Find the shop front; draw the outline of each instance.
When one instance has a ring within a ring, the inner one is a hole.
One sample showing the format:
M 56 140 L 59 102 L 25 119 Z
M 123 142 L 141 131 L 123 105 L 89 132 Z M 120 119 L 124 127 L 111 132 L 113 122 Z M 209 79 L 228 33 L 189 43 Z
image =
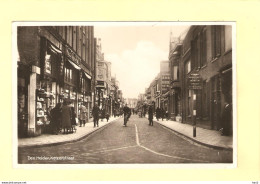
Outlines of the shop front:
M 39 135 L 43 133 L 51 133 L 50 124 L 50 113 L 51 109 L 55 107 L 57 103 L 60 103 L 59 89 L 62 84 L 61 79 L 62 81 L 63 61 L 61 49 L 56 47 L 50 42 L 44 38 L 42 38 L 41 43 L 41 74 L 39 79 L 36 84 L 36 107 L 35 111 L 36 113 L 36 124 L 35 135 Z
M 81 83 L 80 87 L 81 89 L 80 91 L 82 95 L 83 100 L 83 104 L 87 109 L 87 122 L 89 122 L 89 120 L 91 117 L 92 98 L 91 94 L 92 96 L 91 89 L 91 77 L 87 72 L 82 70 L 80 75 L 81 77 L 80 79 Z

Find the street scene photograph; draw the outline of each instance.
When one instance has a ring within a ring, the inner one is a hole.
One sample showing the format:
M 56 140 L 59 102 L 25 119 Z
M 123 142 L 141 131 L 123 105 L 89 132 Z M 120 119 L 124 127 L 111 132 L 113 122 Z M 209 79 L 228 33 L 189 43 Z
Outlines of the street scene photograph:
M 226 22 L 203 22 L 197 23 L 187 22 L 86 22 L 16 22 L 13 26 L 13 43 L 14 81 L 15 85 L 13 103 L 16 107 L 13 120 L 15 160 L 17 165 L 36 164 L 185 164 L 224 164 L 231 165 L 236 163 L 236 136 L 235 101 L 236 97 L 235 60 L 232 51 L 234 44 L 234 23 Z

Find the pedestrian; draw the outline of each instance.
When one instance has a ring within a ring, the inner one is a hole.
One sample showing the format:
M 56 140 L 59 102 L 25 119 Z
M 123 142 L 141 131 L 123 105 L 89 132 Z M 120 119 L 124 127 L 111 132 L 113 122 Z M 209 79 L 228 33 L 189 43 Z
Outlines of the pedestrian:
M 108 121 L 110 116 L 108 112 L 106 114 L 107 123 Z
M 224 94 L 225 101 L 224 105 L 224 109 L 221 117 L 221 124 L 222 128 L 220 129 L 221 133 L 221 135 L 227 136 L 230 135 L 230 127 L 232 124 L 232 99 L 231 95 L 227 94 L 225 96 Z
M 63 103 L 62 110 L 62 123 L 63 133 L 66 134 L 68 133 L 71 127 L 71 106 L 70 108 L 69 103 L 67 99 L 65 99 Z
M 92 114 L 94 123 L 94 129 L 97 125 L 98 128 L 99 124 L 99 115 L 100 111 L 99 113 L 100 110 L 98 106 L 96 105 L 98 104 L 95 104 L 92 110 Z
M 140 119 L 141 117 L 141 111 L 139 109 L 138 113 Z
M 151 106 L 149 106 L 148 113 L 148 118 L 150 127 L 151 126 L 153 126 L 153 107 Z
M 169 119 L 169 114 L 167 110 L 165 113 L 165 117 L 168 122 Z
M 165 111 L 162 106 L 161 110 L 161 114 L 162 122 L 165 116 Z
M 87 117 L 87 109 L 82 102 L 79 108 L 80 114 L 79 118 L 80 122 L 80 127 L 84 126 L 85 128 L 85 125 Z
M 50 112 L 51 119 L 50 123 L 51 125 L 52 133 L 57 135 L 59 132 L 61 123 L 62 109 L 62 103 L 58 103 Z
M 71 116 L 71 132 L 72 134 L 74 129 L 76 132 L 76 117 L 75 108 L 71 105 L 73 104 L 70 104 L 70 108 L 71 112 L 70 110 Z
M 102 108 L 101 112 L 101 116 L 102 122 L 105 117 L 105 113 L 106 115 L 105 110 L 106 109 Z
M 129 113 L 130 109 L 127 105 L 126 103 L 123 109 L 124 119 L 124 126 L 126 127 L 127 126 L 127 122 L 130 116 L 129 117 Z
M 129 108 L 127 122 L 131 116 L 132 112 L 131 114 L 131 109 Z
M 158 106 L 156 109 L 156 118 L 158 122 L 159 120 L 159 119 L 161 116 L 161 110 Z

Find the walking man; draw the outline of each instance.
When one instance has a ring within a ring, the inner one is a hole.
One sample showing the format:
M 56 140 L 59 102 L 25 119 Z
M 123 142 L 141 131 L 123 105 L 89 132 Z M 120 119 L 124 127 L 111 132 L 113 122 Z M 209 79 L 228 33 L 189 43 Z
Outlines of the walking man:
M 128 120 L 128 119 L 130 116 L 129 117 L 130 109 L 127 105 L 126 103 L 124 109 L 123 107 L 124 119 L 124 126 L 128 126 L 126 125 Z
M 153 109 L 152 105 L 150 105 L 148 111 L 148 115 L 149 125 L 152 126 L 153 126 Z
M 95 104 L 92 110 L 92 113 L 94 121 L 94 129 L 97 125 L 98 128 L 99 124 L 99 106 L 98 108 L 97 104 Z

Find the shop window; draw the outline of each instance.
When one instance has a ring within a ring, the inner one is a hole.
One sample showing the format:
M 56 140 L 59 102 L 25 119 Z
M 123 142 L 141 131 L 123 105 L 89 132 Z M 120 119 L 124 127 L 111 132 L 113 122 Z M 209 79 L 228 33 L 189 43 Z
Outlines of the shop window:
M 65 81 L 70 82 L 72 82 L 73 77 L 72 76 L 72 69 L 70 69 L 67 67 L 65 67 Z

